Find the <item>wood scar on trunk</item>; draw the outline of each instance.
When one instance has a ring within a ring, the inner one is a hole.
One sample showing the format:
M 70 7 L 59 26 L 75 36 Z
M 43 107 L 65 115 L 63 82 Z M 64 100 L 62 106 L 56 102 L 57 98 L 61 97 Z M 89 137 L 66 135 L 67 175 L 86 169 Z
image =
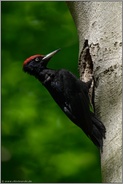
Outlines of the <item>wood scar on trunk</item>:
M 79 59 L 79 64 L 78 62 L 79 68 L 78 68 L 80 75 L 80 80 L 81 80 L 86 83 L 87 83 L 87 84 L 89 88 L 89 95 L 90 101 L 93 106 L 95 112 L 94 99 L 94 89 L 95 85 L 94 76 L 93 69 L 93 65 L 92 56 L 91 58 L 88 42 L 88 40 L 85 40 L 82 51 L 81 51 Z

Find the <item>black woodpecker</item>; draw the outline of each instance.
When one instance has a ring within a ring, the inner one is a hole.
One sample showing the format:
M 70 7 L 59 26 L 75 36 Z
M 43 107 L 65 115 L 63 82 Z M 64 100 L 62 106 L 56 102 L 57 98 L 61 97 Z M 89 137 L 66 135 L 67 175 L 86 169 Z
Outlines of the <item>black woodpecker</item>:
M 89 99 L 88 93 L 89 91 L 89 87 L 87 83 L 83 82 L 75 76 L 70 72 L 64 69 L 56 70 L 51 69 L 47 67 L 47 65 L 49 61 L 60 49 L 58 49 L 46 55 L 39 55 L 41 54 L 34 55 L 26 59 L 23 64 L 23 70 L 31 75 L 35 76 L 45 87 L 62 110 L 68 117 L 69 119 L 84 131 L 86 135 L 90 138 L 95 145 L 100 148 L 101 152 L 103 149 L 103 138 L 105 138 L 106 129 L 102 122 L 96 117 Z

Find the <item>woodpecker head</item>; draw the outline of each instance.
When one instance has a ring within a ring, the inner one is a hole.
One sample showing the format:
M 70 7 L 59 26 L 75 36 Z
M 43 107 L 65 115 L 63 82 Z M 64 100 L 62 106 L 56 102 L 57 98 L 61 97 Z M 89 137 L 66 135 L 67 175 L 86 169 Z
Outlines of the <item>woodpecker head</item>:
M 56 50 L 46 55 L 38 55 L 40 54 L 34 55 L 26 59 L 23 64 L 23 69 L 24 71 L 30 73 L 28 74 L 34 75 L 38 72 L 39 72 L 44 69 L 46 68 L 47 64 L 52 57 L 59 51 L 61 50 L 59 49 Z

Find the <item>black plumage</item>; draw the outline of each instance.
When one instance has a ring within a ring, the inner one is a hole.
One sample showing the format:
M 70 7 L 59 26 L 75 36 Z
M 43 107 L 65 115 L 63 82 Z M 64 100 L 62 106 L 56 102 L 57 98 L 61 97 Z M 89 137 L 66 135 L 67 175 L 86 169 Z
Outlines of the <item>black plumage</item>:
M 35 76 L 46 88 L 49 92 L 53 98 L 66 115 L 68 116 L 70 120 L 82 129 L 88 137 L 92 140 L 94 144 L 102 150 L 103 146 L 103 138 L 105 138 L 105 135 L 106 131 L 105 127 L 101 121 L 97 119 L 92 109 L 88 94 L 89 90 L 89 86 L 88 83 L 83 82 L 75 76 L 70 72 L 64 69 L 57 70 L 53 70 L 46 67 L 48 62 L 54 54 L 55 54 L 60 50 L 57 50 L 45 56 L 41 55 L 36 55 L 32 56 L 25 60 L 23 66 L 23 70 L 31 75 Z

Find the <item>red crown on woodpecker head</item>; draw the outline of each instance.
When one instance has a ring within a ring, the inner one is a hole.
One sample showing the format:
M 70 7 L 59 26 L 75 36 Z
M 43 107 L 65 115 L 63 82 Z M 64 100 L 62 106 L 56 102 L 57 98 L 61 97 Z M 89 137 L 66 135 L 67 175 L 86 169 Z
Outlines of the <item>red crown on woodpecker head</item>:
M 45 57 L 42 55 L 39 54 L 31 56 L 24 61 L 23 65 L 25 65 L 31 61 L 32 60 L 36 58 L 37 57 Z

